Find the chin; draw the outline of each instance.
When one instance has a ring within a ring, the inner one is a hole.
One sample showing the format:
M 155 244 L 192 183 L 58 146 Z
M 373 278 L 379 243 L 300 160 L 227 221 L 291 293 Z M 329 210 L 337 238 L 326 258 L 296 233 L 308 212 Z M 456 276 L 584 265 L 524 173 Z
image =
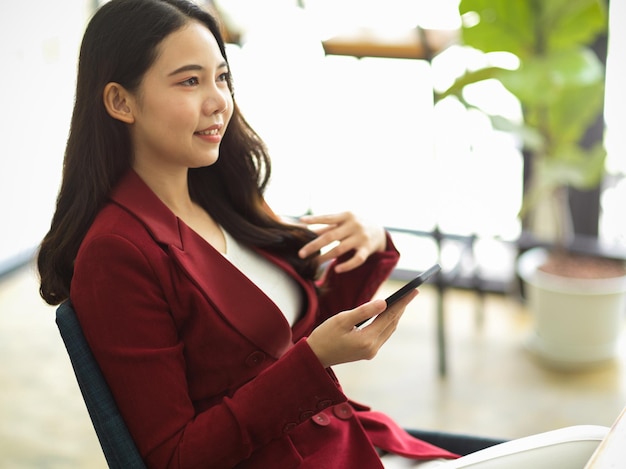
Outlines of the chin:
M 213 157 L 215 158 L 206 158 L 202 161 L 198 162 L 198 164 L 192 165 L 191 164 L 190 168 L 199 168 L 212 166 L 214 164 L 218 161 L 218 157 Z

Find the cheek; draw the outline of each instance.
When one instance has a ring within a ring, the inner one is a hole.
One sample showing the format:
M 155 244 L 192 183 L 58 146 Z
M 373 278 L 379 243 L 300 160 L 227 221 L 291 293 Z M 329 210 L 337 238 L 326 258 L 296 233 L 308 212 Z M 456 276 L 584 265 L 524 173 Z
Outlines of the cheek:
M 179 120 L 180 111 L 174 103 L 159 100 L 159 101 L 152 100 L 148 102 L 144 102 L 141 109 L 141 116 L 145 124 L 160 133 L 159 127 L 163 126 L 169 126 L 174 122 Z
M 187 123 L 194 123 L 197 118 L 197 106 L 192 105 L 173 100 L 161 107 L 162 111 L 161 116 L 163 121 L 169 125 L 177 126 L 186 124 Z
M 224 114 L 224 117 L 225 125 L 229 123 L 233 115 L 234 111 L 234 102 L 232 96 L 229 95 L 227 102 L 227 109 Z

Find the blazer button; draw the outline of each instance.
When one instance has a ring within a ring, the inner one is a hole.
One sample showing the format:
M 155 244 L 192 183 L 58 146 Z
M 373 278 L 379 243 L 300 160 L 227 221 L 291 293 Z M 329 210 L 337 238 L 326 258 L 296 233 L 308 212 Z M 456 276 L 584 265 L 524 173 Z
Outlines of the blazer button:
M 315 412 L 309 411 L 304 411 L 300 416 L 300 421 L 303 422 L 313 417 L 314 413 Z
M 265 359 L 265 354 L 260 351 L 256 351 L 252 353 L 246 358 L 245 362 L 248 367 L 255 367 L 261 364 Z
M 346 420 L 352 417 L 354 414 L 352 407 L 347 403 L 343 403 L 337 405 L 333 407 L 333 413 L 339 418 L 343 420 Z
M 321 412 L 313 416 L 311 420 L 316 424 L 322 426 L 326 426 L 330 424 L 330 420 L 329 416 L 325 413 Z
M 332 405 L 332 401 L 330 400 L 320 400 L 322 401 L 318 402 L 317 407 L 318 410 L 322 410 L 327 408 L 331 406 Z
M 291 423 L 287 423 L 283 428 L 283 432 L 286 433 L 293 431 L 297 426 L 297 424 L 292 422 Z

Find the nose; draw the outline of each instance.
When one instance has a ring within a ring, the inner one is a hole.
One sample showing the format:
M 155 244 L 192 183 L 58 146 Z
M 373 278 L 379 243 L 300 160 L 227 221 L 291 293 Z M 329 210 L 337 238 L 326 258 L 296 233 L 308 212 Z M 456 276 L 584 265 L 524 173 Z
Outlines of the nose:
M 227 110 L 231 99 L 230 96 L 230 91 L 227 89 L 222 89 L 214 85 L 206 94 L 203 104 L 203 112 L 209 115 L 216 114 L 221 114 Z

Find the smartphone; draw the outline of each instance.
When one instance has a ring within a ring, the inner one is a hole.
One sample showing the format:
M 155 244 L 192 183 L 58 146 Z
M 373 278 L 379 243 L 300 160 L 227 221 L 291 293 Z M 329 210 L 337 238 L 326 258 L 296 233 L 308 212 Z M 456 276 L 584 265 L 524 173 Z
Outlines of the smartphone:
M 418 287 L 428 280 L 428 279 L 441 270 L 440 264 L 435 264 L 421 273 L 416 277 L 407 283 L 385 299 L 387 306 L 387 308 L 405 296 L 411 291 Z M 359 327 L 369 320 L 367 319 L 355 325 Z

